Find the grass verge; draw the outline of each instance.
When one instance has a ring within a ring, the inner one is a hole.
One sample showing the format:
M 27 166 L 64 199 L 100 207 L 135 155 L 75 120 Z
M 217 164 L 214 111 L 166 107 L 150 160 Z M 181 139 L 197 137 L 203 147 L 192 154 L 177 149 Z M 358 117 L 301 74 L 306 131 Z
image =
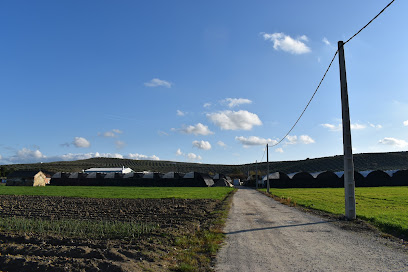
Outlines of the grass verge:
M 408 219 L 407 215 L 408 207 L 408 187 L 358 187 L 355 189 L 356 203 L 356 208 L 357 218 L 368 221 L 378 228 L 382 231 L 408 240 Z M 322 211 L 338 215 L 344 213 L 344 189 L 340 188 L 306 188 L 280 189 L 270 188 L 270 194 L 280 199 L 281 203 L 292 205 L 297 205 L 308 208 Z M 265 188 L 260 191 L 266 192 Z
M 166 198 L 200 199 L 215 199 L 222 200 L 228 192 L 232 192 L 233 188 L 225 187 L 125 187 L 103 186 L 53 186 L 37 187 L 15 186 L 0 186 L 0 195 L 28 195 L 51 196 L 79 197 L 94 198 L 127 198 L 134 199 L 147 198 L 151 199 Z
M 210 271 L 215 257 L 223 242 L 225 237 L 223 230 L 231 206 L 233 194 L 237 191 L 233 189 L 229 193 L 221 203 L 218 209 L 212 213 L 214 219 L 206 226 L 198 226 L 196 232 L 176 238 L 174 251 L 172 257 L 175 258 L 177 265 L 171 268 L 172 271 L 181 271 L 185 272 L 190 271 Z

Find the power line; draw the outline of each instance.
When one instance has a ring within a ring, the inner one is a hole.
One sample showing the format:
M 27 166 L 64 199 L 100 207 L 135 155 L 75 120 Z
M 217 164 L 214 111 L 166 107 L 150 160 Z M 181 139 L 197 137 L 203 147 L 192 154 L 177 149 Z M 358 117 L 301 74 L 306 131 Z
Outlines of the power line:
M 282 138 L 276 143 L 268 147 L 273 147 L 281 143 L 289 134 L 294 128 L 297 124 L 303 115 L 313 99 L 315 95 L 320 87 L 330 68 L 338 52 L 339 51 L 336 51 L 329 65 L 324 74 L 317 87 L 309 101 L 306 106 L 303 110 L 299 117 L 294 124 L 290 129 L 285 135 L 283 138 Z
M 290 129 L 285 135 L 283 138 L 282 138 L 276 143 L 268 147 L 273 147 L 279 145 L 289 134 L 295 127 L 305 112 L 321 85 L 333 62 L 335 58 L 338 53 L 338 49 L 334 55 L 328 67 L 325 72 L 316 89 L 306 106 L 303 110 L 299 117 Z M 393 0 L 384 8 L 372 19 L 363 27 L 352 36 L 345 42 L 344 41 L 343 46 L 355 37 L 370 24 L 392 4 L 395 0 Z
M 372 19 L 363 27 L 357 32 L 352 36 L 345 42 L 344 42 L 343 46 L 344 45 L 354 38 L 356 36 L 370 24 L 381 14 L 396 0 L 393 0 L 384 8 Z

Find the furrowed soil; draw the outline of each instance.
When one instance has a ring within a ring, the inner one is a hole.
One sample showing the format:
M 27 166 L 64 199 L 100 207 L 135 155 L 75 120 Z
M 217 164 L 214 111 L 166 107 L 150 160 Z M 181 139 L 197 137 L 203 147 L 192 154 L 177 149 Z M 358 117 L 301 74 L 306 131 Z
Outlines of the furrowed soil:
M 198 230 L 208 228 L 216 216 L 213 212 L 221 208 L 222 201 L 205 199 L 110 199 L 75 198 L 42 196 L 18 196 L 0 195 L 0 217 L 4 218 L 13 217 L 54 220 L 63 219 L 121 221 L 125 222 L 134 221 L 152 224 L 158 226 L 152 232 L 133 239 L 95 239 L 71 237 L 59 234 L 43 234 L 14 232 L 0 230 L 0 271 L 167 271 L 176 264 L 176 256 L 181 249 L 174 245 L 176 237 L 194 233 Z

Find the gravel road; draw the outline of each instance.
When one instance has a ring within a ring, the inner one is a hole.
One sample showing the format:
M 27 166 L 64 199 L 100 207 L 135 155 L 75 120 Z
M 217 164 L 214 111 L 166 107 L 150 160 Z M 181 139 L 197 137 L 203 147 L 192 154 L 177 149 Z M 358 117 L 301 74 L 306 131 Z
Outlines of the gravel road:
M 367 231 L 359 232 L 341 229 L 338 225 L 311 214 L 305 213 L 295 208 L 286 206 L 252 189 L 241 188 L 235 193 L 225 230 L 226 236 L 226 243 L 221 249 L 216 260 L 215 271 L 248 271 L 252 272 L 263 271 L 408 271 L 408 255 L 403 246 Z

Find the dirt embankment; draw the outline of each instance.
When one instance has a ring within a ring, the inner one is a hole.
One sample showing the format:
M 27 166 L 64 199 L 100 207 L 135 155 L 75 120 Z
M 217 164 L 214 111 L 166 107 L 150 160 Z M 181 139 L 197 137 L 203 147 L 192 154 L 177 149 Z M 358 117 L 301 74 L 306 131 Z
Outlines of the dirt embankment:
M 148 234 L 133 240 L 102 240 L 78 238 L 55 234 L 45 235 L 29 233 L 16 233 L 0 231 L 0 266 L 2 271 L 141 271 L 149 269 L 156 271 L 166 270 L 174 264 L 174 254 L 177 254 L 177 249 L 173 247 L 175 237 L 193 232 L 199 228 L 207 225 L 213 218 L 212 212 L 218 207 L 221 201 L 211 200 L 160 199 L 101 199 L 31 196 L 0 196 L 0 217 L 10 217 L 39 218 L 52 220 L 63 219 L 123 221 L 135 221 L 159 225 L 159 228 Z

